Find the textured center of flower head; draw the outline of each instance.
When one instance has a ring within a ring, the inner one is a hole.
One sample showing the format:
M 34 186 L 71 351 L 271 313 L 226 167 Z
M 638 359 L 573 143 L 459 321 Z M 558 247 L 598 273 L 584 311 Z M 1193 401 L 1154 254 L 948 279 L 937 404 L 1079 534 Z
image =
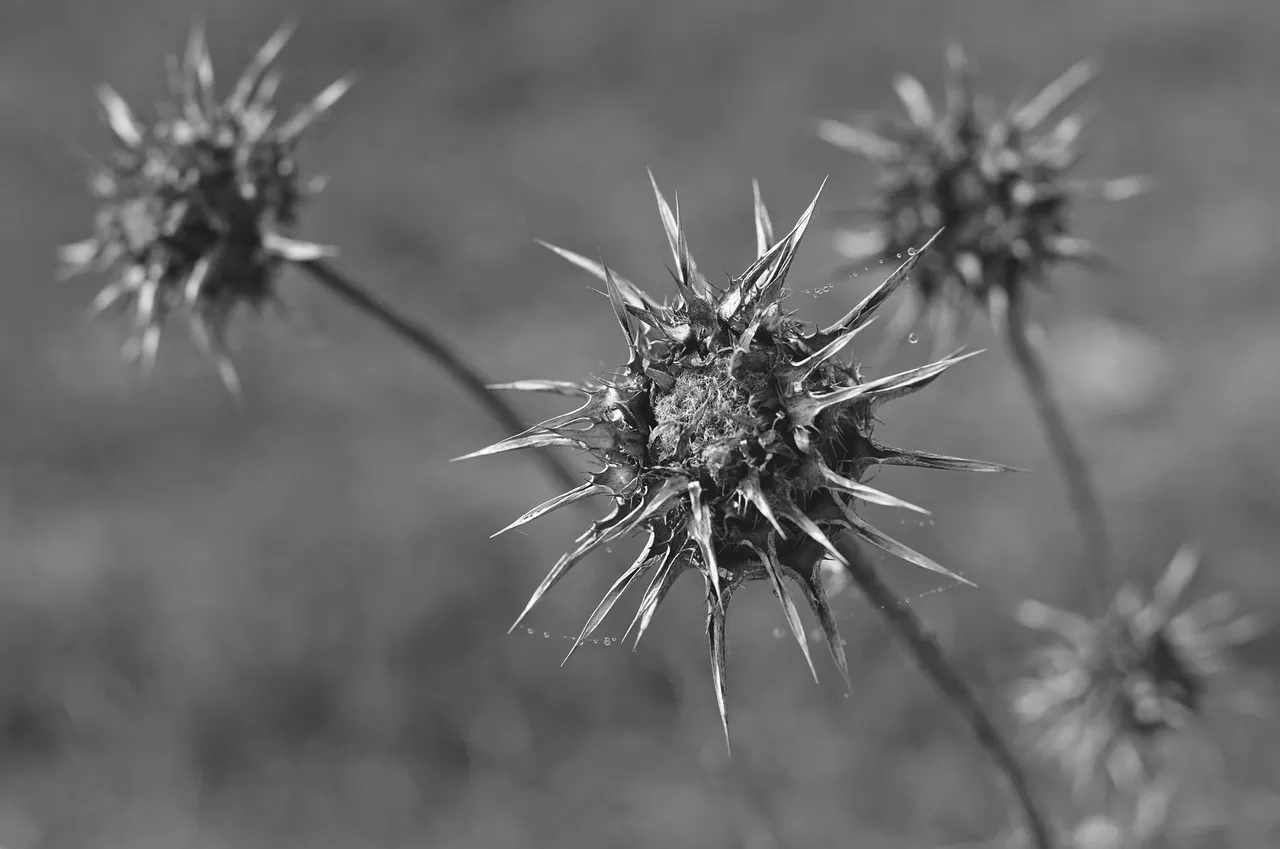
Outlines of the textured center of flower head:
M 656 425 L 651 434 L 649 447 L 654 461 L 665 464 L 678 464 L 692 471 L 704 471 L 716 477 L 756 439 L 758 427 L 748 408 L 750 397 L 765 386 L 767 378 L 764 374 L 748 373 L 740 380 L 731 376 L 727 357 L 716 357 L 708 366 L 684 368 L 674 380 L 674 384 L 667 392 L 655 386 L 653 408 Z

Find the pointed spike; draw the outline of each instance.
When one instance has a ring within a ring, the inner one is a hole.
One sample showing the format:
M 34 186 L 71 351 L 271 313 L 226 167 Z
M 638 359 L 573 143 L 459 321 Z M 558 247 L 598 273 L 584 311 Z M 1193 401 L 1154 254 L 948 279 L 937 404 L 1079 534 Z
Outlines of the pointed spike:
M 1187 543 L 1180 547 L 1164 573 L 1158 581 L 1152 593 L 1152 604 L 1161 614 L 1161 619 L 1166 619 L 1185 593 L 1196 576 L 1201 558 L 1200 550 L 1194 545 Z
M 337 256 L 339 252 L 337 248 L 294 239 L 267 230 L 262 236 L 262 246 L 268 252 L 289 261 L 297 263 L 304 263 Z
M 509 629 L 509 635 L 517 628 L 546 593 L 558 583 L 569 571 L 591 552 L 607 542 L 605 531 L 593 534 L 588 533 L 573 551 L 564 554 L 547 574 L 531 596 L 522 612 Z
M 782 370 L 786 372 L 786 378 L 792 382 L 798 382 L 803 380 L 824 363 L 841 352 L 861 330 L 868 326 L 872 322 L 868 321 L 838 336 L 808 357 L 794 363 Z
M 687 239 L 680 224 L 678 208 L 678 197 L 675 212 L 667 202 L 659 188 L 651 170 L 647 170 L 659 209 L 664 229 L 673 257 L 678 274 L 676 281 L 682 292 L 687 289 L 695 297 L 701 296 L 699 275 L 688 249 Z
M 127 103 L 110 85 L 102 84 L 97 88 L 97 98 L 103 110 L 105 121 L 118 142 L 127 149 L 135 150 L 142 145 L 146 131 L 144 126 L 140 123 Z
M 958 119 L 970 110 L 973 104 L 972 85 L 972 70 L 970 61 L 964 49 L 957 42 L 951 42 L 946 49 L 946 72 L 944 76 L 944 84 L 946 92 L 947 115 L 954 120 Z
M 760 559 L 769 576 L 774 594 L 783 608 L 784 615 L 793 636 L 799 645 L 815 682 L 819 681 L 815 666 L 813 662 L 802 623 L 795 605 L 782 580 L 782 567 L 777 554 L 775 538 L 771 535 L 766 538 L 766 550 L 762 551 L 752 543 L 747 543 Z
M 596 495 L 608 495 L 613 494 L 609 488 L 589 481 L 574 489 L 556 496 L 528 511 L 505 527 L 491 535 L 491 539 L 530 522 L 562 507 L 567 506 Z
M 628 638 L 632 630 L 636 628 L 636 637 L 632 650 L 637 650 L 639 642 L 650 623 L 654 614 L 679 577 L 688 567 L 687 561 L 679 561 L 680 551 L 674 546 L 670 546 L 663 560 L 647 588 L 635 615 L 623 637 L 624 641 Z
M 860 500 L 884 506 L 910 510 L 925 515 L 931 515 L 930 511 L 884 492 L 845 477 L 832 470 L 822 460 L 820 455 L 813 454 L 814 460 L 820 472 L 830 488 L 849 495 Z
M 769 301 L 775 298 L 785 280 L 786 273 L 810 222 L 828 178 L 824 177 L 823 181 L 811 202 L 788 234 L 781 239 L 752 265 L 740 278 L 740 285 L 743 291 L 742 306 L 751 305 L 761 301 Z M 726 315 L 722 306 L 721 317 L 727 320 L 731 315 Z
M 752 179 L 754 214 L 757 242 L 757 258 L 763 256 L 774 241 L 773 228 L 769 214 L 763 201 L 760 186 L 758 180 Z
M 1069 99 L 1096 76 L 1096 68 L 1093 63 L 1083 60 L 1074 65 L 1043 89 L 1027 103 L 1015 111 L 1012 120 L 1014 125 L 1025 131 L 1033 131 Z
M 689 532 L 700 549 L 707 577 L 711 585 L 715 588 L 717 601 L 719 601 L 721 588 L 718 564 L 713 545 L 711 510 L 701 502 L 701 486 L 697 481 L 687 483 L 687 492 L 691 503 Z
M 540 432 L 507 439 L 471 453 L 454 458 L 449 462 L 455 462 L 529 448 L 564 447 L 582 448 L 581 443 L 576 440 L 558 435 L 554 433 Z
M 936 119 L 932 103 L 924 87 L 918 79 L 908 74 L 900 73 L 894 77 L 893 86 L 904 106 L 912 123 L 918 127 L 927 128 L 934 124 Z
M 198 348 L 212 360 L 222 383 L 237 405 L 242 405 L 244 400 L 242 387 L 237 370 L 227 354 L 219 324 L 202 311 L 192 313 L 190 325 L 192 336 Z
M 869 294 L 839 321 L 822 331 L 825 334 L 838 333 L 852 328 L 868 320 L 872 314 L 906 279 L 914 266 L 919 260 L 933 245 L 944 230 L 940 229 L 922 246 L 912 254 L 879 286 Z
M 276 133 L 282 141 L 291 141 L 306 130 L 310 125 L 323 116 L 346 94 L 356 81 L 357 77 L 355 73 L 350 73 L 329 85 L 307 104 L 299 108 L 295 113 Z
M 583 629 L 560 666 L 565 665 L 576 650 L 597 628 L 620 598 L 635 580 L 641 576 L 651 564 L 650 553 L 654 544 L 655 536 L 652 531 L 639 555 L 632 564 L 611 586 L 588 619 Z
M 601 256 L 601 265 L 604 270 L 606 287 L 615 316 L 624 334 L 630 357 L 628 367 L 635 371 L 642 366 L 643 358 L 640 331 L 635 318 L 625 307 L 625 303 L 620 289 L 609 268 L 605 265 Z
M 651 312 L 660 311 L 665 312 L 660 304 L 629 281 L 613 272 L 614 281 L 625 299 L 634 306 L 646 309 Z M 606 274 L 602 265 L 584 256 L 541 240 L 533 239 L 536 243 L 594 275 L 602 282 L 606 282 Z
M 248 105 L 271 65 L 277 58 L 294 33 L 297 27 L 297 18 L 290 17 L 284 21 L 278 29 L 263 44 L 243 71 L 227 101 L 227 109 L 233 113 L 239 113 Z
M 1023 599 L 1015 609 L 1015 616 L 1022 625 L 1033 630 L 1056 634 L 1076 646 L 1087 646 L 1091 642 L 1094 628 L 1089 621 L 1076 613 L 1059 609 L 1032 599 Z
M 570 381 L 546 380 L 531 379 L 527 380 L 502 383 L 487 384 L 486 388 L 491 390 L 540 392 L 570 396 L 590 394 L 590 390 L 581 384 Z
M 860 538 L 901 559 L 925 569 L 941 574 L 955 581 L 973 587 L 977 587 L 973 582 L 943 567 L 924 555 L 911 549 L 872 526 L 851 510 L 848 506 L 837 500 L 837 505 L 850 525 L 853 533 Z
M 908 451 L 876 445 L 875 450 L 876 463 L 888 465 L 908 466 L 947 471 L 994 472 L 1023 472 L 1027 470 L 1001 464 L 917 451 Z
M 726 686 L 726 599 L 722 598 L 718 584 L 708 587 L 708 601 L 707 630 L 714 689 L 724 732 L 727 750 L 731 751 L 730 735 L 727 711 Z
M 738 488 L 766 519 L 778 535 L 784 539 L 788 538 L 770 506 L 761 486 L 758 472 L 752 469 L 739 484 Z
M 1099 199 L 1109 201 L 1122 201 L 1137 197 L 1151 191 L 1152 185 L 1150 178 L 1139 176 L 1126 177 L 1097 180 L 1082 180 L 1072 181 L 1067 184 L 1067 193 L 1076 201 Z
M 836 548 L 829 538 L 814 521 L 807 516 L 793 503 L 786 503 L 780 506 L 779 511 L 783 517 L 795 524 L 808 536 L 824 548 L 832 558 L 842 563 L 846 562 L 844 556 Z
M 851 688 L 847 659 L 843 641 L 839 634 L 821 578 L 820 565 L 815 563 L 807 573 L 802 573 L 794 569 L 786 569 L 804 595 L 824 634 L 828 649 L 847 688 Z M 838 559 L 842 564 L 846 563 L 844 556 Z
M 902 153 L 900 145 L 864 128 L 833 120 L 821 120 L 817 130 L 819 138 L 843 150 L 861 155 L 875 162 L 883 162 L 899 158 Z
M 1045 244 L 1051 255 L 1057 259 L 1080 263 L 1086 266 L 1101 270 L 1111 269 L 1114 265 L 1088 240 L 1078 237 L 1062 235 L 1046 239 Z

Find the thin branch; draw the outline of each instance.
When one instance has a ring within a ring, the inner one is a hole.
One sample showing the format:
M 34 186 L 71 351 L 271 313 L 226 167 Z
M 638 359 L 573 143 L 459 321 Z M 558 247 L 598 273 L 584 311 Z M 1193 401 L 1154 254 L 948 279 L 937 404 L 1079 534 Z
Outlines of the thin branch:
M 836 547 L 846 559 L 853 579 L 903 640 L 926 674 L 968 723 L 974 735 L 1004 775 L 1022 810 L 1028 832 L 1036 849 L 1053 849 L 1053 839 L 1048 820 L 1044 815 L 1016 756 L 961 675 L 944 656 L 936 641 L 913 611 L 899 601 L 897 596 L 883 580 L 850 533 L 840 533 L 835 540 Z
M 1069 430 L 1061 408 L 1051 390 L 1046 370 L 1028 336 L 1025 298 L 1016 287 L 1008 299 L 1004 330 L 1014 362 L 1021 374 L 1067 486 L 1070 502 L 1084 540 L 1084 553 L 1093 576 L 1092 587 L 1097 599 L 1106 598 L 1109 588 L 1112 560 L 1105 519 L 1084 458 Z
M 322 260 L 313 260 L 296 263 L 318 283 L 436 363 L 481 404 L 510 435 L 520 433 L 527 427 L 508 403 L 487 387 L 487 381 L 455 353 L 440 337 L 420 323 L 408 319 Z M 539 450 L 536 455 L 553 478 L 564 488 L 572 489 L 582 484 L 581 475 L 575 475 L 557 456 Z

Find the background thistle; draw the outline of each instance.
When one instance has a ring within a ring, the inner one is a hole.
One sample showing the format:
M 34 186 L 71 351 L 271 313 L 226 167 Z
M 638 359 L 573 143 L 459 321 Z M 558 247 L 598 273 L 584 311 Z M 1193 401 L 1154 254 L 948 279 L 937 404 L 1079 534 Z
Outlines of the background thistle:
M 226 388 L 238 399 L 241 386 L 224 344 L 227 323 L 238 305 L 258 307 L 276 298 L 273 286 L 284 262 L 295 264 L 321 285 L 443 368 L 507 430 L 524 426 L 513 410 L 487 388 L 484 378 L 435 334 L 322 261 L 337 250 L 291 238 L 279 232 L 295 225 L 300 204 L 323 187 L 323 179 L 301 184 L 295 153 L 299 136 L 338 101 L 355 79 L 350 75 L 335 82 L 283 120 L 278 120 L 274 97 L 282 77 L 272 66 L 295 29 L 288 21 L 261 47 L 222 102 L 215 97 L 213 65 L 200 26 L 193 26 L 183 61 L 169 59 L 169 85 L 176 102 L 161 104 L 161 118 L 151 127 L 140 122 L 123 98 L 107 84 L 99 87 L 98 98 L 118 148 L 90 182 L 90 189 L 103 203 L 97 215 L 95 236 L 60 249 L 65 274 L 115 269 L 114 278 L 93 302 L 97 312 L 118 303 L 133 312 L 134 333 L 124 351 L 151 371 L 164 321 L 175 308 L 187 307 L 194 340 L 213 358 Z M 555 459 L 542 455 L 541 460 L 555 480 L 572 484 L 573 474 Z
M 939 351 L 952 347 L 973 308 L 996 309 L 1027 286 L 1042 282 L 1055 262 L 1098 263 L 1102 256 L 1089 242 L 1071 234 L 1067 214 L 1082 199 L 1125 200 L 1144 190 L 1145 179 L 1132 177 L 1087 181 L 1069 180 L 1068 173 L 1080 156 L 1077 143 L 1085 122 L 1080 114 L 1069 114 L 1049 128 L 1049 121 L 1096 73 L 1088 62 L 1078 62 L 1025 103 L 1012 105 L 1003 114 L 973 90 L 969 61 L 958 44 L 948 47 L 944 104 L 936 106 L 919 80 L 909 74 L 897 74 L 893 85 L 907 112 L 907 121 L 878 116 L 864 126 L 824 120 L 818 134 L 833 145 L 869 158 L 880 169 L 877 202 L 871 212 L 879 221 L 874 229 L 841 231 L 835 243 L 856 269 L 867 261 L 898 257 L 942 227 L 938 245 L 915 271 L 913 296 L 905 299 L 890 324 L 885 343 L 891 347 L 908 334 L 922 316 L 930 317 Z
M 132 310 L 135 334 L 127 349 L 149 369 L 155 357 L 163 322 L 177 307 L 189 308 L 194 339 L 215 359 L 221 377 L 232 392 L 239 393 L 239 381 L 224 348 L 227 322 L 238 305 L 258 307 L 275 296 L 273 287 L 282 263 L 315 260 L 334 252 L 330 248 L 289 238 L 281 233 L 295 225 L 300 205 L 323 186 L 323 179 L 302 182 L 295 153 L 300 136 L 332 107 L 350 87 L 353 77 L 340 79 L 286 117 L 279 114 L 274 98 L 282 77 L 272 66 L 295 28 L 288 22 L 263 44 L 224 99 L 217 100 L 211 59 L 200 26 L 193 27 L 183 59 L 169 58 L 169 83 L 174 102 L 162 104 L 160 118 L 150 126 L 139 120 L 125 100 L 109 84 L 98 87 L 98 98 L 117 148 L 89 182 L 93 194 L 102 201 L 92 238 L 61 248 L 60 256 L 69 275 L 92 269 L 114 271 L 114 278 L 93 303 L 97 311 L 118 304 Z
M 931 315 L 937 352 L 953 345 L 975 306 L 989 311 L 997 332 L 1005 335 L 1064 475 L 1084 540 L 1085 557 L 1099 595 L 1108 588 L 1111 554 L 1105 520 L 1082 455 L 1049 388 L 1046 373 L 1028 336 L 1027 289 L 1043 280 L 1054 263 L 1069 261 L 1098 264 L 1101 255 L 1091 244 L 1069 232 L 1067 214 L 1073 203 L 1086 198 L 1121 200 L 1142 192 L 1146 181 L 1133 177 L 1084 182 L 1067 180 L 1067 172 L 1079 157 L 1076 143 L 1085 124 L 1080 114 L 1067 115 L 1049 130 L 1046 124 L 1095 74 L 1089 62 L 1077 63 L 1026 102 L 1000 113 L 974 92 L 968 59 L 958 44 L 948 47 L 944 108 L 939 112 L 918 80 L 907 74 L 897 75 L 894 87 L 908 114 L 908 121 L 879 119 L 873 129 L 829 120 L 821 122 L 818 135 L 834 145 L 870 158 L 880 170 L 876 229 L 841 233 L 836 244 L 856 266 L 870 260 L 898 257 L 925 234 L 944 227 L 937 247 L 916 272 L 916 294 L 904 300 L 888 327 L 882 352 L 887 352 L 913 329 L 923 312 Z
M 1151 762 L 1160 743 L 1172 732 L 1189 733 L 1210 701 L 1256 713 L 1259 695 L 1232 679 L 1227 649 L 1253 639 L 1265 631 L 1260 615 L 1236 616 L 1236 607 L 1229 591 L 1215 595 L 1178 610 L 1199 566 L 1199 553 L 1185 546 L 1175 556 L 1147 600 L 1132 583 L 1121 588 L 1107 614 L 1095 621 L 1033 601 L 1023 601 L 1017 615 L 1025 626 L 1050 633 L 1060 641 L 1040 651 L 1036 676 L 1017 685 L 1014 708 L 1032 736 L 1038 750 L 1062 768 L 1077 793 L 1102 789 L 1107 800 L 1117 792 L 1131 801 L 1140 798 L 1159 777 Z

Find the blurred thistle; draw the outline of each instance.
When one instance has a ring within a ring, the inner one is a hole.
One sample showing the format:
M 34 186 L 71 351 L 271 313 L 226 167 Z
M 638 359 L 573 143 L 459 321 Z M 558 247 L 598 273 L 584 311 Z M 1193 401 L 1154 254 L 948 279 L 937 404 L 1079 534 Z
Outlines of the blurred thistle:
M 1030 822 L 1039 822 L 1018 766 L 967 689 L 910 611 L 900 606 L 853 543 L 869 543 L 918 566 L 968 582 L 870 525 L 855 509 L 859 501 L 926 512 L 860 481 L 871 467 L 886 464 L 948 470 L 1007 471 L 1005 466 L 883 446 L 871 439 L 878 406 L 923 388 L 970 354 L 955 355 L 900 373 L 864 382 L 856 364 L 838 358 L 919 261 L 916 253 L 844 317 L 822 330 L 806 328 L 783 309 L 787 275 L 817 203 L 817 196 L 786 235 L 777 240 L 757 184 L 755 194 L 756 261 L 721 289 L 704 278 L 692 256 L 677 212 L 653 185 L 674 263 L 675 301 L 659 302 L 600 263 L 558 247 L 546 246 L 602 280 L 627 344 L 628 360 L 617 372 L 580 382 L 528 380 L 505 385 L 508 389 L 559 393 L 585 399 L 580 407 L 466 457 L 476 457 L 532 447 L 559 446 L 584 450 L 601 465 L 582 485 L 533 508 L 502 530 L 515 528 L 558 508 L 599 494 L 612 501 L 610 513 L 593 523 L 536 588 L 513 630 L 541 598 L 588 554 L 637 531 L 648 535 L 640 554 L 610 587 L 575 642 L 575 649 L 596 629 L 623 593 L 647 575 L 651 577 L 627 634 L 635 630 L 637 643 L 677 579 L 687 571 L 702 576 L 707 602 L 707 630 L 715 695 L 728 742 L 726 691 L 726 615 L 731 598 L 747 581 L 768 581 L 812 672 L 814 668 L 798 611 L 784 579 L 794 582 L 821 626 L 831 655 L 848 686 L 847 656 L 822 582 L 823 560 L 831 558 L 845 565 L 895 625 L 945 692 L 965 702 L 961 707 L 1023 797 Z
M 227 389 L 238 399 L 241 383 L 227 353 L 226 330 L 233 313 L 241 304 L 257 309 L 279 301 L 274 287 L 285 263 L 295 264 L 313 279 L 445 369 L 509 431 L 524 425 L 509 405 L 487 388 L 486 381 L 431 331 L 387 305 L 323 261 L 338 252 L 333 248 L 294 239 L 283 233 L 296 225 L 301 204 L 319 192 L 325 181 L 319 178 L 303 182 L 296 154 L 301 135 L 329 111 L 351 86 L 355 76 L 346 75 L 282 119 L 274 99 L 282 77 L 273 65 L 296 27 L 290 20 L 260 47 L 224 99 L 216 98 L 212 60 L 200 25 L 193 26 L 183 59 L 169 57 L 169 88 L 174 101 L 158 105 L 159 119 L 149 125 L 140 120 L 121 95 L 105 83 L 98 90 L 98 100 L 117 147 L 89 180 L 90 191 L 101 202 L 92 237 L 59 249 L 64 277 L 88 271 L 113 272 L 113 278 L 93 302 L 97 314 L 115 305 L 131 312 L 133 330 L 124 352 L 150 373 L 166 319 L 176 310 L 187 310 L 194 341 L 212 358 Z M 571 486 L 576 477 L 553 456 L 539 455 L 556 480 Z
M 331 109 L 354 81 L 350 76 L 337 81 L 281 121 L 274 98 L 281 76 L 272 66 L 293 30 L 287 23 L 260 48 L 223 101 L 215 99 L 213 66 L 201 28 L 193 27 L 183 60 L 169 58 L 169 87 L 175 101 L 159 105 L 160 118 L 150 126 L 139 120 L 124 99 L 109 84 L 98 87 L 98 100 L 117 147 L 90 181 L 90 189 L 101 202 L 92 238 L 63 247 L 59 253 L 69 275 L 92 269 L 116 272 L 93 304 L 98 312 L 116 304 L 131 311 L 135 331 L 126 349 L 149 370 L 154 360 L 162 327 L 171 312 L 186 307 L 195 341 L 213 357 L 227 388 L 238 393 L 238 379 L 225 350 L 226 325 L 238 305 L 258 307 L 275 298 L 274 286 L 283 263 L 320 259 L 335 252 L 330 248 L 290 239 L 280 232 L 296 225 L 300 205 L 320 190 L 324 180 L 302 182 L 295 150 L 302 133 Z
M 1172 735 L 1189 732 L 1209 703 L 1220 703 L 1239 711 L 1258 712 L 1263 701 L 1257 692 L 1233 682 L 1225 649 L 1254 639 L 1266 630 L 1261 615 L 1236 616 L 1231 593 L 1218 593 L 1175 612 L 1197 572 L 1199 554 L 1186 545 L 1177 553 L 1147 601 L 1132 583 L 1121 588 L 1106 614 L 1095 621 L 1030 600 L 1022 602 L 1017 614 L 1023 625 L 1052 634 L 1060 641 L 1040 651 L 1036 676 L 1017 684 L 1013 709 L 1035 741 L 1035 748 L 1064 771 L 1077 793 L 1100 787 L 1107 795 L 1138 799 L 1152 787 L 1158 771 L 1152 766 L 1160 745 Z
M 1066 214 L 1074 202 L 1087 199 L 1124 200 L 1145 191 L 1146 180 L 1134 177 L 1090 181 L 1068 180 L 1067 173 L 1080 157 L 1076 144 L 1086 123 L 1079 113 L 1067 115 L 1046 131 L 1047 123 L 1096 73 L 1087 61 L 1076 64 L 1026 102 L 1003 111 L 973 92 L 971 67 L 962 49 L 954 45 L 948 48 L 944 108 L 939 112 L 916 77 L 900 74 L 893 85 L 907 112 L 907 120 L 880 117 L 861 127 L 827 119 L 819 124 L 819 135 L 833 145 L 869 158 L 880 169 L 878 204 L 869 211 L 879 222 L 870 229 L 840 231 L 836 247 L 856 268 L 871 260 L 890 261 L 942 227 L 937 246 L 914 271 L 915 292 L 904 300 L 888 326 L 878 359 L 891 352 L 924 316 L 933 326 L 936 352 L 950 348 L 964 331 L 974 307 L 988 310 L 998 333 L 1007 336 L 1010 350 L 1025 379 L 1068 484 L 1086 541 L 1086 556 L 1101 576 L 1099 592 L 1104 592 L 1110 556 L 1102 514 L 1084 464 L 1049 388 L 1045 371 L 1027 335 L 1026 299 L 1030 285 L 1042 283 L 1052 265 L 1064 261 L 1101 265 L 1104 261 L 1094 245 L 1070 233 Z

